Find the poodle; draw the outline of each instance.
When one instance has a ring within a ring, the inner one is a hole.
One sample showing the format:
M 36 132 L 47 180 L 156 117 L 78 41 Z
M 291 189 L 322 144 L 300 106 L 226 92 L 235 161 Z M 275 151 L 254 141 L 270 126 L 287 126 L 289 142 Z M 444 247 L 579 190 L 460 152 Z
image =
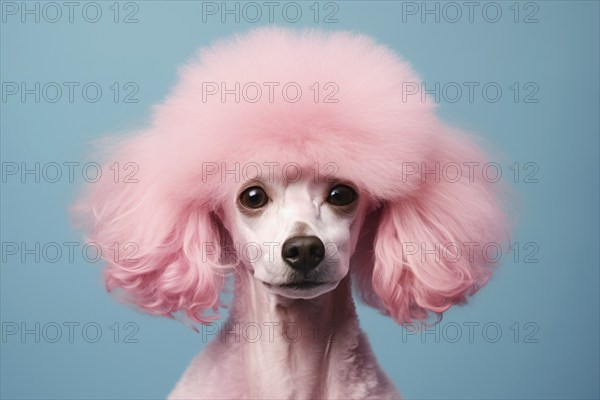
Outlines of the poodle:
M 171 393 L 171 399 L 398 399 L 401 395 L 378 364 L 358 321 L 353 295 L 402 324 L 433 323 L 452 305 L 463 303 L 489 280 L 495 263 L 482 253 L 480 243 L 504 243 L 507 231 L 499 186 L 477 174 L 466 174 L 463 165 L 484 165 L 488 158 L 474 138 L 437 119 L 430 99 L 407 95 L 407 88 L 421 81 L 409 65 L 388 48 L 361 34 L 269 27 L 236 35 L 202 50 L 180 70 L 180 80 L 164 102 L 156 107 L 149 125 L 106 145 L 102 155 L 108 169 L 118 163 L 136 170 L 126 179 L 115 179 L 114 174 L 103 174 L 75 203 L 77 219 L 84 227 L 88 240 L 98 245 L 105 259 L 104 277 L 107 290 L 148 313 L 180 319 L 212 339 L 193 361 Z M 227 321 L 216 325 L 220 308 L 229 308 Z

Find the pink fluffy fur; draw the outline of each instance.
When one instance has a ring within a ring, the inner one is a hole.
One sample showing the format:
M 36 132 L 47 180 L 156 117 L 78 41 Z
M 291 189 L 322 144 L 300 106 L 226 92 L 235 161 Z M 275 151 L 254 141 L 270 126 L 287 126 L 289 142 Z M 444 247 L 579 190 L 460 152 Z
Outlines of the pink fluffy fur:
M 89 239 L 99 244 L 105 254 L 115 254 L 110 246 L 134 242 L 138 247 L 134 262 L 106 256 L 105 280 L 108 290 L 117 289 L 131 302 L 151 314 L 169 316 L 183 312 L 192 320 L 203 324 L 215 317 L 226 276 L 239 266 L 219 251 L 203 255 L 202 243 L 222 243 L 224 233 L 217 216 L 224 202 L 236 195 L 237 182 L 223 181 L 219 175 L 203 176 L 203 163 L 234 164 L 295 161 L 308 171 L 312 165 L 333 162 L 340 168 L 335 175 L 352 180 L 378 207 L 367 219 L 356 251 L 351 261 L 352 280 L 362 299 L 403 324 L 427 319 L 430 313 L 441 313 L 454 304 L 462 303 L 488 281 L 491 265 L 476 251 L 473 258 L 463 256 L 455 263 L 406 253 L 403 242 L 423 243 L 429 248 L 455 241 L 466 255 L 465 243 L 503 243 L 507 224 L 499 201 L 500 187 L 478 177 L 452 182 L 406 174 L 406 164 L 428 165 L 470 161 L 485 163 L 488 159 L 471 138 L 438 119 L 432 103 L 414 95 L 403 100 L 403 83 L 421 81 L 408 63 L 368 37 L 345 32 L 295 31 L 268 27 L 241 34 L 200 51 L 195 58 L 181 69 L 179 82 L 165 101 L 156 107 L 148 127 L 119 140 L 106 151 L 106 164 L 131 162 L 139 165 L 138 183 L 115 183 L 110 173 L 89 188 L 76 205 L 78 215 L 89 231 Z M 306 91 L 298 102 L 269 101 L 266 91 L 257 103 L 212 97 L 203 102 L 203 82 L 225 82 L 230 89 L 238 82 L 296 82 Z M 316 82 L 337 84 L 336 103 L 317 102 L 307 89 Z

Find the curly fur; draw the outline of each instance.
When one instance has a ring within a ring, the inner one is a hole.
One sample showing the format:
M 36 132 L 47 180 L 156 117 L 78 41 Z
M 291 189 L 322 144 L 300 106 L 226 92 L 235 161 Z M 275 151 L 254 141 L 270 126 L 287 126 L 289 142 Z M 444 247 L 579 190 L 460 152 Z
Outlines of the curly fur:
M 224 250 L 228 234 L 220 222 L 221 210 L 234 195 L 240 183 L 206 171 L 206 165 L 236 165 L 296 162 L 305 171 L 334 162 L 337 167 L 336 176 L 353 181 L 371 202 L 374 211 L 367 216 L 350 268 L 353 281 L 362 299 L 402 323 L 412 323 L 443 312 L 454 304 L 463 303 L 490 279 L 490 263 L 479 254 L 450 262 L 407 252 L 406 242 L 433 248 L 438 244 L 457 243 L 453 251 L 467 254 L 466 243 L 504 242 L 506 229 L 498 185 L 477 177 L 456 182 L 423 178 L 417 174 L 407 174 L 406 165 L 431 165 L 470 161 L 486 162 L 488 158 L 468 135 L 448 126 L 435 115 L 434 104 L 419 97 L 402 98 L 404 82 L 421 82 L 409 64 L 384 46 L 363 35 L 346 32 L 297 31 L 271 28 L 259 29 L 218 42 L 198 52 L 197 56 L 181 69 L 179 82 L 164 102 L 156 107 L 149 126 L 113 143 L 105 153 L 106 165 L 132 163 L 138 165 L 137 183 L 115 182 L 108 173 L 89 188 L 75 206 L 79 221 L 85 225 L 91 241 L 98 243 L 104 254 L 112 254 L 111 245 L 133 243 L 138 247 L 134 262 L 125 258 L 106 257 L 105 279 L 108 290 L 119 289 L 125 299 L 151 314 L 169 316 L 184 312 L 194 322 L 207 323 L 215 319 L 220 303 L 219 295 L 228 274 L 239 268 L 239 257 L 229 257 Z M 223 82 L 230 90 L 238 82 L 280 82 L 295 82 L 305 91 L 298 102 L 270 101 L 265 92 L 257 102 L 235 101 L 235 96 L 207 96 L 205 82 Z M 338 88 L 336 104 L 315 100 L 308 88 L 316 82 L 322 86 L 333 81 Z M 216 243 L 215 251 L 205 252 L 205 243 Z

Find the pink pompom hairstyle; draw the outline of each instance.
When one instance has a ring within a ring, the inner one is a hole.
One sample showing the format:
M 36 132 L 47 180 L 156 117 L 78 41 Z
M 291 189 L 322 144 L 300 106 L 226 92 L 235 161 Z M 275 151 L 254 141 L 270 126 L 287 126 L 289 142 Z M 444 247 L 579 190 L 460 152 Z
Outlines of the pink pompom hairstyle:
M 219 221 L 219 211 L 235 192 L 235 183 L 207 174 L 206 165 L 295 161 L 306 170 L 316 164 L 335 163 L 338 176 L 351 180 L 370 197 L 376 209 L 367 217 L 357 249 L 351 260 L 352 279 L 362 299 L 403 324 L 424 320 L 466 300 L 489 280 L 493 264 L 479 251 L 471 252 L 465 247 L 470 243 L 506 243 L 508 225 L 501 205 L 504 188 L 477 175 L 451 180 L 407 172 L 419 168 L 478 162 L 482 165 L 489 159 L 472 138 L 440 121 L 434 113 L 434 103 L 404 94 L 405 83 L 421 82 L 408 63 L 366 36 L 345 32 L 297 31 L 278 28 L 261 28 L 220 41 L 201 51 L 181 69 L 179 82 L 166 100 L 155 109 L 150 126 L 118 140 L 104 154 L 105 166 L 130 163 L 137 168 L 136 182 L 116 182 L 109 173 L 87 188 L 75 204 L 76 219 L 85 226 L 89 240 L 98 244 L 107 260 L 104 275 L 108 290 L 119 289 L 125 300 L 152 314 L 171 317 L 182 312 L 193 321 L 207 324 L 221 305 L 220 294 L 228 275 L 238 267 L 238 259 L 225 251 L 228 234 Z M 270 101 L 266 93 L 256 102 L 206 96 L 206 82 L 223 83 L 230 89 L 238 82 L 293 82 L 305 89 L 315 84 L 335 83 L 335 102 L 315 101 L 313 93 L 307 92 L 297 101 Z M 426 257 L 414 248 L 433 249 L 438 245 L 452 244 L 450 257 Z M 113 257 L 115 243 L 123 250 L 128 243 L 133 250 L 130 257 Z M 206 243 L 214 244 L 207 252 Z

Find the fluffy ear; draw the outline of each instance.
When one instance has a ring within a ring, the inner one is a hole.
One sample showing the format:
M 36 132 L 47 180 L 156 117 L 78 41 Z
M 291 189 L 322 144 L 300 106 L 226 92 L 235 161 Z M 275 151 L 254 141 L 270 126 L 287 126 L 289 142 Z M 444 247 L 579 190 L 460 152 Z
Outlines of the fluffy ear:
M 215 318 L 205 312 L 212 310 L 216 312 L 219 306 L 219 293 L 229 266 L 223 264 L 224 258 L 221 249 L 224 231 L 215 212 L 218 208 L 210 189 L 191 177 L 183 177 L 195 185 L 176 182 L 174 175 L 180 169 L 164 162 L 167 158 L 151 135 L 138 135 L 118 145 L 119 149 L 110 151 L 110 160 L 102 169 L 102 176 L 98 182 L 90 183 L 73 208 L 75 220 L 87 230 L 88 241 L 100 251 L 106 263 L 104 274 L 107 291 L 115 289 L 122 300 L 129 302 L 152 314 L 173 317 L 175 312 L 183 312 L 194 322 L 205 323 Z M 171 164 L 178 162 L 170 159 Z
M 492 172 L 488 177 L 482 169 L 487 162 L 481 151 L 469 140 L 457 135 L 440 138 L 436 145 L 438 149 L 427 161 L 417 163 L 407 162 L 402 165 L 403 174 L 419 174 L 422 186 L 409 196 L 384 201 L 381 207 L 368 218 L 363 229 L 367 247 L 359 250 L 353 260 L 354 274 L 358 276 L 358 287 L 363 301 L 381 310 L 403 324 L 427 319 L 431 312 L 440 314 L 454 304 L 464 303 L 469 295 L 473 294 L 487 282 L 497 257 L 496 251 L 503 246 L 507 239 L 506 219 L 500 203 L 500 197 L 504 191 Z

